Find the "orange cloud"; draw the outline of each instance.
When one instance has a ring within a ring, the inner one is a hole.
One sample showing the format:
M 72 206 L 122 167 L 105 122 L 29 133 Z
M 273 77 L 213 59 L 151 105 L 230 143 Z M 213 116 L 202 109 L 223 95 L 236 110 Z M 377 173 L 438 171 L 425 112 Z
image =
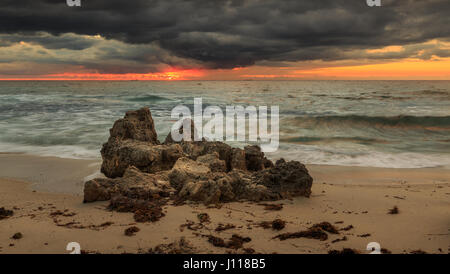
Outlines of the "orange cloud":
M 380 49 L 376 49 L 366 50 L 367 53 L 371 53 L 371 54 L 375 53 L 379 53 L 396 52 L 400 52 L 404 50 L 404 47 L 402 46 L 388 46 Z
M 332 67 L 316 69 L 308 71 L 302 70 L 297 71 L 298 74 L 304 75 L 314 75 L 315 77 L 339 79 L 387 79 L 410 80 L 416 80 L 420 79 L 427 80 L 450 80 L 450 57 L 438 60 L 405 60 L 397 62 L 387 63 L 381 64 L 361 65 L 352 66 Z

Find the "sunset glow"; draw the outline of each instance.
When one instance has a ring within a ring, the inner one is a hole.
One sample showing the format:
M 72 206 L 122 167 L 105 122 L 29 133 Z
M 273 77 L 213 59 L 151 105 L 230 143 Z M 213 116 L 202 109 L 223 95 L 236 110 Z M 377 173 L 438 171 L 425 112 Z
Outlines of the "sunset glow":
M 163 72 L 138 74 L 140 73 L 115 74 L 93 73 L 74 73 L 68 72 L 57 74 L 40 75 L 35 77 L 2 77 L 0 80 L 64 80 L 127 81 L 133 80 L 146 81 L 154 80 L 161 81 L 198 80 L 245 80 L 249 79 L 260 80 L 311 80 L 318 79 L 322 80 L 326 79 L 333 80 L 371 80 L 386 79 L 409 80 L 446 80 L 450 79 L 450 58 L 442 58 L 438 60 L 427 60 L 407 59 L 400 61 L 386 63 L 362 65 L 333 65 L 309 69 L 294 67 L 266 67 L 254 66 L 243 68 L 237 68 L 229 70 L 193 69 L 184 70 L 182 69 L 171 69 Z
M 450 79 L 450 57 L 442 60 L 437 61 L 407 60 L 400 62 L 396 62 L 383 64 L 365 65 L 342 67 L 333 67 L 320 69 L 309 71 L 299 71 L 300 74 L 312 74 L 318 76 L 327 78 L 346 79 L 387 79 L 410 80 L 422 79 L 425 80 L 446 80 Z
M 67 80 L 83 80 L 106 81 L 127 81 L 138 80 L 142 81 L 153 80 L 163 81 L 184 80 L 188 80 L 197 78 L 202 76 L 203 72 L 199 70 L 172 70 L 174 71 L 169 71 L 157 73 L 135 74 L 112 74 L 90 73 L 68 73 L 54 74 L 44 75 L 34 78 L 12 78 L 0 79 L 3 80 L 54 80 L 60 81 Z

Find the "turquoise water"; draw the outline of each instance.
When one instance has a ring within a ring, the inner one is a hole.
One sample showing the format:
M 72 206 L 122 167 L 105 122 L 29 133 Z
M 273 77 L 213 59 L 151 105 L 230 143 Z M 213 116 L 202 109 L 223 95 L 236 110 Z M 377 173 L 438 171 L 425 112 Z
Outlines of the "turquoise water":
M 161 81 L 99 82 L 67 81 L 32 81 L 20 82 L 0 81 L 0 152 L 17 152 L 73 158 L 99 158 L 100 145 L 108 139 L 108 131 L 114 121 L 123 116 L 125 111 L 150 106 L 161 141 L 167 135 L 173 122 L 170 116 L 171 109 L 180 104 L 192 106 L 194 97 L 203 97 L 203 106 L 217 105 L 225 109 L 225 105 L 277 105 L 280 109 L 280 146 L 277 152 L 269 153 L 269 157 L 295 159 L 308 164 L 325 164 L 359 166 L 410 168 L 445 166 L 450 165 L 450 81 L 179 81 L 167 82 Z

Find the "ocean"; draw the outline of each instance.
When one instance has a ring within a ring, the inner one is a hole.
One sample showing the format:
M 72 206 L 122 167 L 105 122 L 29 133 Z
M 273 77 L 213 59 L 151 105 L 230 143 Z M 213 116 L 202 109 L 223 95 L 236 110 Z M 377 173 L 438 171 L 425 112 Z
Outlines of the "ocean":
M 107 140 L 112 123 L 123 116 L 125 112 L 147 106 L 151 109 L 159 139 L 163 141 L 172 126 L 171 109 L 180 104 L 192 106 L 195 98 L 202 98 L 204 107 L 215 105 L 224 108 L 228 105 L 280 106 L 280 146 L 276 152 L 268 153 L 268 157 L 274 159 L 282 157 L 289 160 L 297 160 L 306 164 L 316 164 L 400 168 L 413 168 L 450 166 L 450 81 L 0 81 L 0 152 L 17 152 L 66 158 L 99 159 L 101 146 Z M 246 144 L 232 143 L 238 147 Z

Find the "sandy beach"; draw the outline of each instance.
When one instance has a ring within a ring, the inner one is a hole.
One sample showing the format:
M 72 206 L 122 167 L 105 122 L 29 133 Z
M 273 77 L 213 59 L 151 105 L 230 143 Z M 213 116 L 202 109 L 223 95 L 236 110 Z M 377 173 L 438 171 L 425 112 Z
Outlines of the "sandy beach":
M 14 216 L 0 220 L 0 253 L 69 253 L 65 246 L 70 242 L 78 242 L 83 251 L 97 253 L 144 253 L 160 244 L 168 244 L 183 237 L 190 242 L 196 253 L 209 253 L 248 252 L 252 250 L 257 253 L 323 253 L 344 248 L 351 248 L 367 254 L 366 247 L 369 242 L 377 242 L 385 249 L 393 253 L 410 253 L 418 250 L 430 253 L 447 254 L 450 250 L 450 168 L 396 169 L 309 165 L 307 167 L 314 180 L 311 198 L 301 197 L 274 202 L 284 206 L 279 211 L 266 210 L 264 205 L 253 202 L 222 203 L 218 206 L 207 206 L 190 202 L 181 206 L 169 204 L 164 207 L 165 217 L 154 223 L 136 223 L 132 213 L 121 213 L 106 210 L 108 202 L 83 203 L 82 189 L 84 178 L 97 173 L 99 161 L 74 160 L 51 157 L 41 157 L 22 154 L 0 154 L 0 207 L 14 211 Z M 329 234 L 326 241 L 303 238 L 280 240 L 273 237 L 283 233 L 302 231 L 319 222 L 329 222 L 339 230 L 339 234 Z M 234 233 L 252 239 L 245 243 L 244 248 L 238 250 L 213 246 L 208 240 L 208 234 L 228 240 Z M 286 222 L 285 227 L 279 231 L 262 227 L 260 222 L 276 220 L 280 219 Z M 126 236 L 124 231 L 133 225 L 141 229 L 133 236 Z M 215 231 L 219 224 L 232 224 L 234 228 L 223 231 Z M 199 213 L 208 213 L 209 221 L 201 223 L 198 217 Z M 398 214 L 387 214 L 394 206 L 398 207 Z M 23 235 L 21 239 L 13 239 L 12 235 L 19 232 Z

